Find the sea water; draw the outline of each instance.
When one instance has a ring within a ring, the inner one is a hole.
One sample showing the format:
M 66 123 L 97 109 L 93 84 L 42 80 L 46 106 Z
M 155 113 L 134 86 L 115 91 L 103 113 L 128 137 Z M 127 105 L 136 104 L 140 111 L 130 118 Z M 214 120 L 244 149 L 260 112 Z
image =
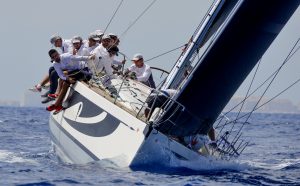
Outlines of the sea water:
M 167 163 L 144 165 L 133 170 L 127 167 L 118 167 L 109 161 L 94 162 L 84 165 L 69 164 L 62 161 L 56 156 L 52 149 L 48 125 L 49 113 L 42 108 L 24 108 L 0 107 L 0 185 L 300 185 L 300 115 L 294 114 L 254 114 L 249 121 L 251 122 L 244 126 L 243 136 L 251 140 L 249 145 L 238 159 L 231 161 L 191 162 L 181 161 L 174 158 Z

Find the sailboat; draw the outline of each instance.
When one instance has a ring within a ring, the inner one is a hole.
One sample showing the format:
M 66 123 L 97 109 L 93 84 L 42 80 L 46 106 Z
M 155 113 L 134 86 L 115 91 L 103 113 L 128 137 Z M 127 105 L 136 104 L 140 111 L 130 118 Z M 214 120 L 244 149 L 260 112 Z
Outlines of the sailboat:
M 288 1 L 278 0 L 270 1 L 248 0 L 217 0 L 212 5 L 192 36 L 188 44 L 174 65 L 170 72 L 158 88 L 154 90 L 141 83 L 121 76 L 110 81 L 117 92 L 114 96 L 101 84 L 101 77 L 94 77 L 89 83 L 83 82 L 78 82 L 68 90 L 64 103 L 66 109 L 56 114 L 52 112 L 50 116 L 49 124 L 51 136 L 55 149 L 61 158 L 69 162 L 80 164 L 101 160 L 109 160 L 122 157 L 124 166 L 133 166 L 154 161 L 160 161 L 168 154 L 185 161 L 193 161 L 204 158 L 220 158 L 238 156 L 243 151 L 247 144 L 230 143 L 223 135 L 216 147 L 211 145 L 206 135 L 220 116 L 223 109 L 282 29 L 299 5 L 300 1 L 296 0 Z M 160 107 L 149 106 L 146 102 L 151 95 L 154 101 L 158 101 L 162 91 L 169 89 L 176 90 L 176 95 L 168 97 Z M 199 146 L 193 148 L 191 143 L 186 139 L 193 138 L 197 136 Z M 226 145 L 226 150 L 219 147 L 221 142 Z M 204 45 L 208 46 L 200 54 L 199 50 Z M 151 115 L 145 115 L 145 109 L 150 110 Z

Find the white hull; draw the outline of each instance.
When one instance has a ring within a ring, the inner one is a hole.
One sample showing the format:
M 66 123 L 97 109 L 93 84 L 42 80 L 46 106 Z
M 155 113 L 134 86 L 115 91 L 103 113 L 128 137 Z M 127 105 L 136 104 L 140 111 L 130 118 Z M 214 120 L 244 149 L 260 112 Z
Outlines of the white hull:
M 101 96 L 80 82 L 73 87 L 75 91 L 72 94 L 71 99 L 68 100 L 69 108 L 55 115 L 51 114 L 49 123 L 52 140 L 56 146 L 60 149 L 60 155 L 62 159 L 66 159 L 77 164 L 82 164 L 94 161 L 108 159 L 123 158 L 122 166 L 131 166 L 161 159 L 160 155 L 167 151 L 171 152 L 181 159 L 188 160 L 194 160 L 198 158 L 200 154 L 184 146 L 151 128 L 145 123 Z

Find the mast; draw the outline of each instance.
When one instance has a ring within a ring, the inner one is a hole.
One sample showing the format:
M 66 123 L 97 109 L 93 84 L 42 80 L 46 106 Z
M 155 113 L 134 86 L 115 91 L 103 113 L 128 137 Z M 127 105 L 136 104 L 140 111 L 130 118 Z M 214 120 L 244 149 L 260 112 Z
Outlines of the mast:
M 166 134 L 177 136 L 184 136 L 196 134 L 207 134 L 218 116 L 239 87 L 280 32 L 299 5 L 300 1 L 298 0 L 287 1 L 283 0 L 264 1 L 256 0 L 239 0 L 232 8 L 221 27 L 217 30 L 212 41 L 206 50 L 197 62 L 191 73 L 182 84 L 178 93 L 173 99 L 183 105 L 185 109 L 175 109 L 174 104 L 168 107 L 165 113 L 157 122 L 157 129 Z M 174 77 L 166 83 L 173 86 L 165 86 L 171 88 L 173 87 Z
M 179 84 L 181 82 L 185 72 L 189 67 L 191 63 L 191 60 L 190 60 L 193 56 L 198 50 L 205 39 L 205 37 L 208 31 L 216 17 L 218 13 L 221 9 L 225 1 L 226 0 L 217 0 L 209 9 L 204 18 L 197 28 L 188 44 L 176 63 L 173 67 L 165 82 L 162 87 L 162 89 L 169 89 L 167 88 L 177 89 Z

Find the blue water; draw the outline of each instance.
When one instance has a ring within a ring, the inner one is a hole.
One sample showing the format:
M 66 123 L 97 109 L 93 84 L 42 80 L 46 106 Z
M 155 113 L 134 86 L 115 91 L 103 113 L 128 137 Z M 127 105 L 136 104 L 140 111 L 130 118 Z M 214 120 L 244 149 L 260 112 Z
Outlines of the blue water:
M 40 108 L 20 108 L 0 107 L 0 185 L 300 185 L 300 115 L 284 114 L 254 114 L 250 120 L 250 124 L 245 126 L 243 135 L 252 141 L 251 142 L 239 159 L 233 162 L 223 163 L 203 169 L 203 164 L 199 162 L 188 163 L 178 162 L 169 165 L 146 165 L 133 170 L 126 168 L 118 168 L 108 162 L 96 162 L 85 165 L 77 165 L 65 163 L 59 160 L 52 150 L 48 126 L 49 113 Z

